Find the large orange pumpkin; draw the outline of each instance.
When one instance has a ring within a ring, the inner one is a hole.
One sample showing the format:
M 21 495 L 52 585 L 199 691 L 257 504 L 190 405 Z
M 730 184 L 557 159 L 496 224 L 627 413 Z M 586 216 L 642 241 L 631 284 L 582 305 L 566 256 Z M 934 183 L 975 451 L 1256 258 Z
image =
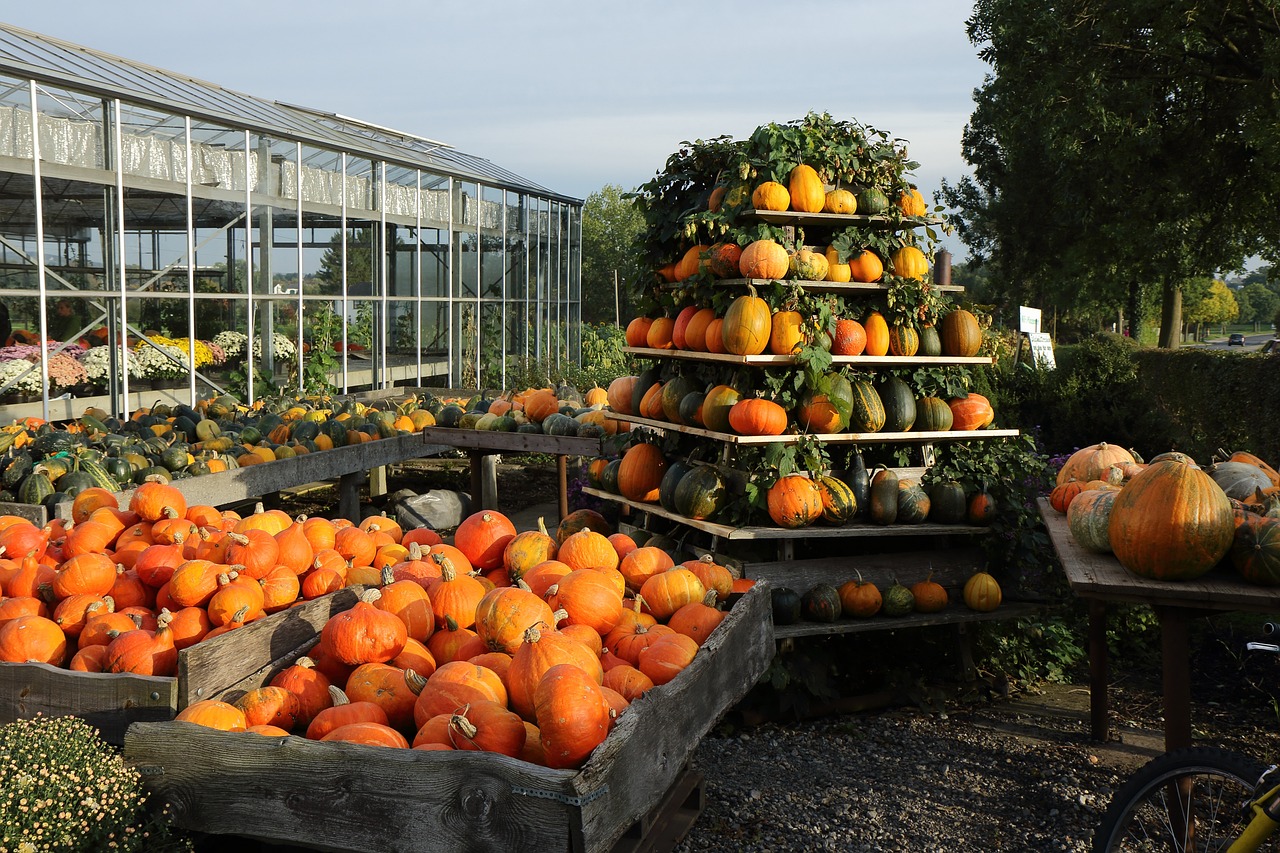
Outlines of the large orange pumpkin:
M 1214 567 L 1230 550 L 1235 531 L 1235 524 L 1230 503 L 1224 492 L 1204 471 L 1182 460 L 1168 460 L 1151 464 L 1133 478 L 1116 494 L 1108 527 L 1109 539 L 1113 552 L 1122 565 L 1139 576 L 1161 580 L 1189 580 L 1200 576 Z
M 779 478 L 767 493 L 768 512 L 772 520 L 781 527 L 796 528 L 807 526 L 818 520 L 822 514 L 822 503 L 820 490 L 813 480 L 797 474 L 793 474 Z
M 956 308 L 944 315 L 940 325 L 940 332 L 942 351 L 944 355 L 963 357 L 972 357 L 979 353 L 982 343 L 982 331 L 976 317 L 966 309 Z
M 658 492 L 662 477 L 666 470 L 668 464 L 660 448 L 653 444 L 641 443 L 630 447 L 623 456 L 618 471 L 618 483 L 620 494 L 629 500 L 641 502 L 652 502 L 658 500 Z
M 744 278 L 753 279 L 782 279 L 786 276 L 789 266 L 789 257 L 784 247 L 775 241 L 768 239 L 753 241 L 743 250 L 739 260 L 739 271 Z
M 970 392 L 966 397 L 949 399 L 947 403 L 953 414 L 952 430 L 959 431 L 968 431 L 982 429 L 991 424 L 994 418 L 994 411 L 988 399 L 980 394 Z
M 789 176 L 788 188 L 791 209 L 798 211 L 814 213 L 823 211 L 826 199 L 825 186 L 814 168 L 804 163 L 793 168 Z
M 722 334 L 724 345 L 727 352 L 737 355 L 757 355 L 764 352 L 769 343 L 772 324 L 772 313 L 767 302 L 755 294 L 754 288 L 749 288 L 749 294 L 736 298 L 727 311 L 723 321 Z
M 1136 462 L 1131 452 L 1118 445 L 1102 442 L 1082 448 L 1071 455 L 1057 474 L 1056 485 L 1062 485 L 1074 479 L 1083 483 L 1099 479 L 1113 466 Z

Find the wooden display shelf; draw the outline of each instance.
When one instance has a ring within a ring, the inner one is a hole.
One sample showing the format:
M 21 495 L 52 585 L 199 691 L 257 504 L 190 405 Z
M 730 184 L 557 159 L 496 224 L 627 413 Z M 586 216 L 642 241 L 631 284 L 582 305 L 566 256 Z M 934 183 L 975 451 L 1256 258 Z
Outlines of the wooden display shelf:
M 814 433 L 807 436 L 826 443 L 839 444 L 878 443 L 931 443 L 939 441 L 960 441 L 964 440 L 1015 437 L 1020 434 L 1018 430 L 1004 429 L 985 429 L 970 431 L 943 431 L 852 433 Z M 609 409 L 608 415 L 611 419 L 661 430 L 678 432 L 702 437 L 726 443 L 746 446 L 776 443 L 792 443 L 801 438 L 801 434 L 787 434 L 772 436 L 746 436 L 720 432 L 631 415 L 621 415 Z
M 643 358 L 661 359 L 665 358 L 746 366 L 796 366 L 796 356 L 765 354 L 750 356 L 676 349 L 661 349 L 645 347 L 623 347 L 624 353 Z M 968 357 L 944 356 L 854 356 L 832 355 L 832 364 L 871 368 L 895 368 L 943 365 L 991 365 L 993 358 L 980 356 Z
M 790 279 L 763 279 L 728 278 L 715 280 L 709 283 L 713 287 L 742 288 L 749 286 L 760 288 L 775 284 L 789 285 L 803 287 L 806 291 L 821 293 L 884 293 L 888 291 L 888 285 L 880 283 L 817 281 Z M 931 287 L 942 292 L 963 292 L 965 287 L 958 285 L 942 285 L 930 283 Z M 668 289 L 685 286 L 682 284 L 668 284 L 662 286 Z
M 727 540 L 782 540 L 832 538 L 930 536 L 957 534 L 973 535 L 985 532 L 988 528 L 972 525 L 931 523 L 882 525 L 862 523 L 848 524 L 836 527 L 814 526 L 797 529 L 774 527 L 739 527 L 702 520 L 691 519 L 664 509 L 661 505 L 634 501 L 596 488 L 585 487 L 583 493 L 682 524 Z
M 912 227 L 938 226 L 944 224 L 941 218 L 926 216 L 912 216 L 892 217 L 876 214 L 839 214 L 823 212 L 780 211 L 749 209 L 741 212 L 739 216 L 755 217 L 771 224 L 785 225 L 838 227 L 843 226 L 861 225 L 880 228 L 905 226 Z
M 980 612 L 967 609 L 964 604 L 952 602 L 945 610 L 935 613 L 913 613 L 898 617 L 879 615 L 866 619 L 843 618 L 830 623 L 804 621 L 789 625 L 774 625 L 774 635 L 777 640 L 800 637 L 900 630 L 939 625 L 960 625 L 990 621 L 1029 617 L 1042 609 L 1040 605 L 1022 602 L 1003 603 L 993 611 Z

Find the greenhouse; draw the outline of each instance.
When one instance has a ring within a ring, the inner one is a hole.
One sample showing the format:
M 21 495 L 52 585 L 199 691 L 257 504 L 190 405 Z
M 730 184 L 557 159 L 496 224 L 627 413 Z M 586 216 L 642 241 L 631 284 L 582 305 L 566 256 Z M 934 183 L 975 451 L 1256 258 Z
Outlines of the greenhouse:
M 426 386 L 503 387 L 508 365 L 536 361 L 552 365 L 577 362 L 580 342 L 580 200 L 550 191 L 490 162 L 433 140 L 335 114 L 232 92 L 217 86 L 0 23 L 0 304 L 0 334 L 0 405 L 5 413 L 71 418 L 90 404 L 126 413 L 159 397 L 181 402 L 228 392 L 247 402 L 268 394 Z

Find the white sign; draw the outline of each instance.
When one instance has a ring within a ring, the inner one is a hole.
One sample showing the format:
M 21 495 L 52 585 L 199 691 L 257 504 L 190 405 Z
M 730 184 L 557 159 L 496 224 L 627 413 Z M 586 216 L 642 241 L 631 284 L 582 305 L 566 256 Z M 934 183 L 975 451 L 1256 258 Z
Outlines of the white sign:
M 1035 332 L 1027 335 L 1029 340 L 1032 357 L 1037 366 L 1048 369 L 1055 369 L 1056 365 L 1051 338 L 1048 333 Z
M 1019 331 L 1023 333 L 1035 334 L 1041 332 L 1041 328 L 1042 310 L 1025 306 L 1019 306 Z

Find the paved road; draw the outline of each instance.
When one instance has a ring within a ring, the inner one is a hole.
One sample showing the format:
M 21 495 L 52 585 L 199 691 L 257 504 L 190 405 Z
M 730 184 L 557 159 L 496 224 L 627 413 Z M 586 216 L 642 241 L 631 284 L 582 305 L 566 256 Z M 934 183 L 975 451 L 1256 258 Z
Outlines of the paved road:
M 1246 351 L 1257 351 L 1268 341 L 1277 336 L 1269 332 L 1254 334 L 1246 334 L 1244 347 L 1228 347 L 1226 337 L 1215 337 L 1200 345 L 1216 349 L 1226 349 Z

